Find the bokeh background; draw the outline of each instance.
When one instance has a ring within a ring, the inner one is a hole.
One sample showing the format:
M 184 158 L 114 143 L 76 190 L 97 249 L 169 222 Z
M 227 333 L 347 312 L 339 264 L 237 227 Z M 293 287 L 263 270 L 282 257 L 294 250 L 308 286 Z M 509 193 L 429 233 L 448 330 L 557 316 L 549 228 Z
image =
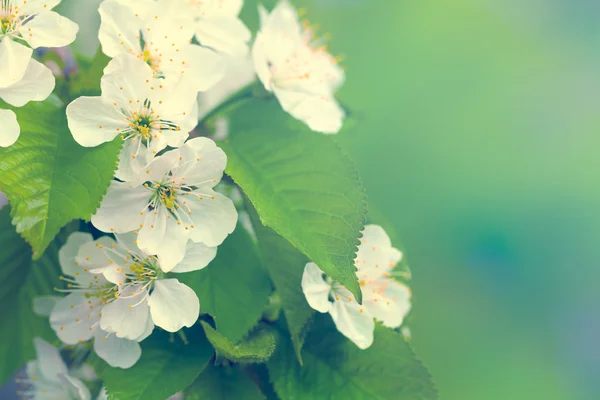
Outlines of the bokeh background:
M 600 2 L 593 0 L 297 0 L 292 3 L 308 10 L 306 17 L 330 36 L 330 50 L 346 59 L 347 81 L 339 97 L 353 112 L 358 124 L 338 137 L 341 143 L 356 161 L 373 207 L 386 215 L 397 230 L 412 269 L 415 300 L 411 325 L 415 349 L 431 370 L 443 400 L 600 400 L 600 156 Z M 64 0 L 61 11 L 86 26 L 77 45 L 94 54 L 94 0 Z M 256 27 L 256 0 L 247 0 L 243 15 Z M 262 0 L 270 8 L 276 1 Z

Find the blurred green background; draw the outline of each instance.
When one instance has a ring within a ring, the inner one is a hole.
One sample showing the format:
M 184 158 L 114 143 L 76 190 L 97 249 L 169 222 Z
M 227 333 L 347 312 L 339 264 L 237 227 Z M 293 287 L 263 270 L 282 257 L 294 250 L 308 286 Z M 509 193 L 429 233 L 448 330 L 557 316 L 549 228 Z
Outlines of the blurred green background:
M 308 10 L 307 17 L 331 35 L 330 50 L 344 56 L 348 79 L 339 96 L 357 114 L 359 125 L 338 138 L 357 162 L 372 205 L 388 216 L 400 235 L 413 272 L 415 304 L 411 326 L 415 348 L 430 369 L 438 385 L 441 400 L 600 400 L 600 269 L 596 258 L 600 244 L 600 161 L 597 156 L 600 122 L 600 2 L 592 0 L 459 0 L 448 1 L 370 0 L 297 0 L 292 3 Z M 89 26 L 94 11 L 86 15 L 87 0 L 66 0 L 63 5 Z M 256 26 L 256 1 L 247 0 L 244 15 Z M 264 5 L 271 7 L 275 0 L 263 0 Z
M 359 114 L 360 126 L 338 137 L 357 163 L 372 204 L 388 217 L 398 230 L 412 270 L 415 304 L 412 328 L 414 347 L 429 367 L 437 383 L 441 400 L 600 400 L 600 269 L 596 258 L 600 244 L 600 160 L 597 155 L 600 142 L 600 3 L 596 1 L 498 0 L 409 1 L 405 0 L 298 0 L 293 3 L 307 8 L 309 20 L 321 27 L 321 33 L 331 33 L 330 49 L 346 58 L 347 81 L 339 95 L 344 103 Z

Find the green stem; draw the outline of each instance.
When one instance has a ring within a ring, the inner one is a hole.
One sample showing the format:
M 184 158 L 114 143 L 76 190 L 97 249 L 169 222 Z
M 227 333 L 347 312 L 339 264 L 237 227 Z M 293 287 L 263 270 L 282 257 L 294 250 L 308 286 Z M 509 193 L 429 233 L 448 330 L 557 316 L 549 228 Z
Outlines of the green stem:
M 228 97 L 224 101 L 214 108 L 203 117 L 199 120 L 199 126 L 204 124 L 223 112 L 230 107 L 234 105 L 243 100 L 253 97 L 255 90 L 260 84 L 259 80 L 255 80 Z

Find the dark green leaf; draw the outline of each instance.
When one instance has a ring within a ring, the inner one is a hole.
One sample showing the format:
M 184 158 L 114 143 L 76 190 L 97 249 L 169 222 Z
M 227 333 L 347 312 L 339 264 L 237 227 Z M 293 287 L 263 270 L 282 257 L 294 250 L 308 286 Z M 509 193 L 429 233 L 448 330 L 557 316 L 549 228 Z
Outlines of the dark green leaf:
M 5 207 L 0 210 L 0 302 L 3 308 L 0 326 L 0 385 L 10 378 L 25 362 L 36 358 L 33 341 L 36 336 L 52 342 L 56 337 L 49 324 L 47 318 L 39 317 L 33 313 L 33 299 L 38 296 L 54 294 L 53 289 L 59 281 L 60 269 L 58 262 L 58 250 L 61 244 L 62 236 L 53 243 L 39 260 L 35 261 L 31 260 L 32 253 L 30 247 L 16 232 L 10 221 L 9 207 Z
M 262 310 L 267 303 L 272 290 L 271 284 L 250 236 L 245 230 L 238 226 L 219 248 L 217 256 L 205 269 L 195 272 L 178 275 L 178 279 L 195 290 L 200 300 L 201 312 L 210 314 L 215 320 L 218 331 L 234 343 L 238 342 L 256 325 L 262 314 Z
M 15 110 L 21 126 L 21 136 L 16 144 L 7 148 L 0 148 L 0 191 L 4 192 L 10 201 L 12 208 L 12 221 L 18 231 L 31 245 L 34 251 L 34 258 L 40 256 L 62 227 L 74 219 L 89 219 L 99 205 L 112 178 L 117 165 L 121 143 L 120 139 L 95 148 L 82 148 L 74 141 L 67 125 L 65 109 L 47 101 L 42 103 L 33 103 Z
M 298 360 L 302 363 L 301 350 L 313 313 L 305 298 L 301 285 L 302 276 L 305 266 L 308 261 L 306 257 L 270 228 L 265 227 L 254 217 L 255 213 L 251 211 L 254 226 L 262 256 L 281 302 Z
M 185 391 L 185 400 L 206 400 L 210 399 L 219 400 L 261 400 L 265 399 L 256 385 L 239 367 L 221 367 L 209 366 L 191 386 Z
M 361 350 L 337 331 L 328 315 L 319 315 L 315 322 L 315 329 L 310 332 L 303 349 L 304 367 L 300 366 L 294 359 L 292 344 L 285 333 L 280 335 L 275 353 L 268 362 L 269 373 L 277 393 L 283 399 L 310 400 L 437 400 L 437 392 L 428 371 L 418 359 L 400 334 L 378 324 L 376 327 L 374 344 L 366 350 Z
M 366 217 L 366 197 L 354 164 L 342 150 L 331 136 L 310 132 L 304 125 L 285 114 L 276 100 L 253 99 L 234 110 L 231 116 L 232 123 L 230 140 L 222 145 L 228 157 L 227 172 L 244 191 L 258 212 L 264 225 L 271 227 L 317 264 L 334 279 L 345 285 L 361 301 L 361 293 L 355 273 L 354 261 L 361 230 Z
M 213 354 L 213 350 L 200 328 L 196 327 L 185 331 L 189 339 L 189 344 L 185 344 L 179 339 L 169 341 L 169 335 L 165 334 L 154 335 L 142 343 L 142 355 L 139 361 L 131 368 L 126 370 L 115 368 L 105 367 L 99 372 L 110 398 L 121 400 L 164 400 L 174 394 L 187 388 L 204 370 Z
M 238 344 L 235 345 L 225 337 L 215 330 L 208 323 L 201 321 L 203 328 L 208 339 L 215 349 L 218 355 L 238 363 L 265 363 L 275 350 L 275 338 L 272 332 L 264 328 L 260 328 L 256 329 L 252 332 Z

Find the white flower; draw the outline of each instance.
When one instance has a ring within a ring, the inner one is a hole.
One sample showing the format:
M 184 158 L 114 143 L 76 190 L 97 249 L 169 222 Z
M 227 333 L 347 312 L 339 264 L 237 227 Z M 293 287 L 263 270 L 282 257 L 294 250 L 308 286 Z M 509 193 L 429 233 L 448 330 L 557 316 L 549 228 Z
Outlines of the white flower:
M 183 260 L 188 240 L 211 247 L 217 247 L 234 230 L 237 219 L 237 212 L 231 200 L 213 189 L 221 179 L 227 161 L 225 153 L 208 138 L 193 138 L 178 149 L 174 149 L 156 158 L 144 168 L 138 181 L 146 183 L 133 188 L 125 183 L 113 181 L 97 212 L 92 218 L 92 222 L 97 229 L 105 232 L 124 233 L 134 231 L 139 232 L 138 241 L 139 247 L 148 254 L 157 255 L 161 262 L 162 269 L 167 272 Z
M 58 350 L 42 339 L 36 338 L 34 342 L 36 350 L 37 360 L 28 362 L 26 366 L 27 379 L 18 382 L 28 385 L 26 389 L 18 393 L 21 397 L 36 400 L 57 399 L 64 400 L 90 400 L 91 396 L 89 390 L 81 380 L 70 375 L 66 365 L 63 360 Z
M 392 328 L 400 327 L 411 306 L 410 299 L 411 293 L 408 287 L 390 278 L 389 272 L 400 261 L 402 254 L 396 249 L 392 247 L 389 237 L 380 226 L 368 225 L 363 232 L 362 242 L 359 248 L 355 264 L 358 269 L 356 273 L 360 284 L 363 297 L 363 305 L 359 305 L 353 298 L 352 294 L 343 286 L 327 277 L 324 278 L 323 273 L 315 263 L 308 263 L 305 268 L 302 280 L 302 288 L 310 307 L 322 313 L 330 313 L 338 330 L 362 349 L 368 348 L 373 343 L 374 319 L 382 322 L 384 326 Z
M 100 275 L 93 275 L 85 265 L 92 260 L 100 265 L 110 262 L 104 251 L 98 247 L 89 233 L 76 232 L 70 236 L 67 242 L 59 252 L 59 259 L 63 273 L 70 277 L 61 277 L 67 284 L 67 289 L 57 291 L 70 293 L 57 302 L 50 316 L 50 324 L 63 343 L 73 345 L 94 339 L 94 351 L 102 358 L 113 367 L 128 368 L 135 364 L 141 355 L 141 348 L 136 341 L 121 339 L 101 329 L 100 320 L 104 308 L 118 296 L 118 286 Z M 110 247 L 112 240 L 106 237 L 97 241 Z
M 107 280 L 117 285 L 118 291 L 103 309 L 100 324 L 102 329 L 115 334 L 116 337 L 139 341 L 148 336 L 156 325 L 170 332 L 176 332 L 185 326 L 190 327 L 198 320 L 200 308 L 199 299 L 193 290 L 175 279 L 165 277 L 165 272 L 180 273 L 198 270 L 208 265 L 216 255 L 216 249 L 197 243 L 189 242 L 186 251 L 186 257 L 172 269 L 163 268 L 160 258 L 146 253 L 138 247 L 136 234 L 131 233 L 123 235 L 116 235 L 116 242 L 104 237 L 95 242 L 95 247 L 88 246 L 79 253 L 78 262 L 93 274 L 100 274 Z
M 160 151 L 168 146 L 175 147 L 181 146 L 197 123 L 197 113 L 196 92 L 179 86 L 175 87 L 155 78 L 151 69 L 147 64 L 133 56 L 124 54 L 113 59 L 105 69 L 109 71 L 101 79 L 102 97 L 81 97 L 72 102 L 67 108 L 68 124 L 75 140 L 83 146 L 92 147 L 112 140 L 119 135 L 125 140 L 116 177 L 124 181 L 131 181 L 140 176 L 141 169 Z
M 282 0 L 270 14 L 260 7 L 261 27 L 254 44 L 252 53 L 256 72 L 267 90 L 274 93 L 284 109 L 294 117 L 305 122 L 312 130 L 331 134 L 336 133 L 341 129 L 344 113 L 334 98 L 334 93 L 344 80 L 344 74 L 333 58 L 313 35 L 310 29 L 302 27 L 299 22 L 297 13 L 287 0 Z
M 192 7 L 193 14 L 196 18 L 195 33 L 198 42 L 205 46 L 209 47 L 226 54 L 234 56 L 242 56 L 248 53 L 247 43 L 251 40 L 251 33 L 238 16 L 243 5 L 243 0 L 186 0 Z
M 189 12 L 185 12 L 190 6 L 183 0 L 158 0 L 157 2 L 147 1 L 106 0 L 100 5 L 101 25 L 99 37 L 104 53 L 110 57 L 115 57 L 120 54 L 131 54 L 143 60 L 151 67 L 155 77 L 171 81 L 185 80 L 186 84 L 196 91 L 205 91 L 219 81 L 223 75 L 221 63 L 222 57 L 212 50 L 191 43 L 194 33 L 194 16 Z
M 24 106 L 30 101 L 43 101 L 51 94 L 55 86 L 55 79 L 50 70 L 45 66 L 34 59 L 30 59 L 25 73 L 18 82 L 6 87 L 0 88 L 0 98 L 11 105 L 18 107 Z M 20 128 L 15 113 L 10 110 L 0 109 L 0 125 L 3 129 L 0 133 L 0 147 L 7 147 L 13 145 L 17 140 L 20 134 Z

